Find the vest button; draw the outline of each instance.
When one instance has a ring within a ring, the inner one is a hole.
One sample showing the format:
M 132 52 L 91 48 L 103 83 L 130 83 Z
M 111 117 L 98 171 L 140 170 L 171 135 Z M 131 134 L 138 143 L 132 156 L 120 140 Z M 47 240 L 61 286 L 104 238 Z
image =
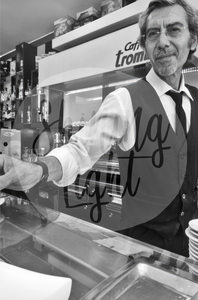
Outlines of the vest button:
M 184 212 L 181 212 L 181 216 L 184 216 Z
M 182 194 L 182 198 L 183 200 L 186 199 L 186 194 Z

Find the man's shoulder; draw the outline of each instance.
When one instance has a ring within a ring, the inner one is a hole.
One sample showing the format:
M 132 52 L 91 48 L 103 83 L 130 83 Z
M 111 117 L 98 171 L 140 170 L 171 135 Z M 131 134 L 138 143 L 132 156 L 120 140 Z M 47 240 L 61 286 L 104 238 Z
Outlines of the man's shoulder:
M 198 88 L 194 86 L 187 84 L 186 85 L 187 89 L 189 90 L 193 98 L 197 100 L 198 102 Z
M 198 92 L 198 88 L 194 86 L 189 84 L 185 84 L 187 88 L 194 90 L 197 90 Z
M 125 86 L 129 91 L 134 92 L 139 91 L 137 92 L 142 93 L 144 94 L 150 91 L 151 93 L 151 90 L 154 90 L 151 84 L 147 81 L 145 77 L 141 78 L 139 78 L 128 85 Z

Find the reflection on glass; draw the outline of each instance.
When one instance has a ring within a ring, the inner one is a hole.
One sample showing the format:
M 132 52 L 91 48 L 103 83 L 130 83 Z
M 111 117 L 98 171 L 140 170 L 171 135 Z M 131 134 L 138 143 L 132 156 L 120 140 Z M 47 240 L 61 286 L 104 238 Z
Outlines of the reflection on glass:
M 23 149 L 22 160 L 24 161 L 28 161 L 28 147 L 24 147 Z

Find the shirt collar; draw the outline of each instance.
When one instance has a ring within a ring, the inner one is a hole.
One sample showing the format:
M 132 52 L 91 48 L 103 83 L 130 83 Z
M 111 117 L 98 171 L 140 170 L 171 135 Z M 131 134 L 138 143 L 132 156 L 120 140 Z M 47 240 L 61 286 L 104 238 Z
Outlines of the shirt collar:
M 163 96 L 164 94 L 170 90 L 172 90 L 174 89 L 170 86 L 158 76 L 152 68 L 149 72 L 146 77 L 146 79 L 152 86 L 155 90 L 159 97 Z M 185 85 L 185 82 L 183 74 L 182 73 L 182 77 L 179 92 L 183 91 L 192 101 L 193 99 L 189 91 Z M 178 92 L 177 90 L 176 92 Z

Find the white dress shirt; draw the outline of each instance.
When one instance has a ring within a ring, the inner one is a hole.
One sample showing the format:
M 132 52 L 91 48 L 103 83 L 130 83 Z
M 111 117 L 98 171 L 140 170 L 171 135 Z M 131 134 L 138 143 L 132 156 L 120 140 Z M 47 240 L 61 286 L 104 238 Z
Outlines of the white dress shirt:
M 117 143 L 122 150 L 128 150 L 133 147 L 135 140 L 135 123 L 134 114 L 131 97 L 127 89 L 123 87 L 116 90 L 111 93 L 106 97 L 98 111 L 95 115 L 79 132 L 72 136 L 69 143 L 59 148 L 53 149 L 47 156 L 55 156 L 61 163 L 63 171 L 63 175 L 61 180 L 54 183 L 59 186 L 66 186 L 74 182 L 78 174 L 82 174 L 91 168 L 96 161 L 105 153 L 110 149 L 113 144 Z M 146 77 L 148 82 L 152 85 L 160 99 L 172 127 L 175 131 L 175 104 L 171 97 L 165 94 L 168 90 L 173 90 L 170 86 L 158 77 L 152 68 Z M 179 91 L 185 92 L 182 105 L 183 105 L 186 115 L 187 121 L 187 131 L 189 130 L 190 124 L 191 107 L 189 98 L 193 100 L 191 94 L 185 86 L 183 75 L 182 78 Z

